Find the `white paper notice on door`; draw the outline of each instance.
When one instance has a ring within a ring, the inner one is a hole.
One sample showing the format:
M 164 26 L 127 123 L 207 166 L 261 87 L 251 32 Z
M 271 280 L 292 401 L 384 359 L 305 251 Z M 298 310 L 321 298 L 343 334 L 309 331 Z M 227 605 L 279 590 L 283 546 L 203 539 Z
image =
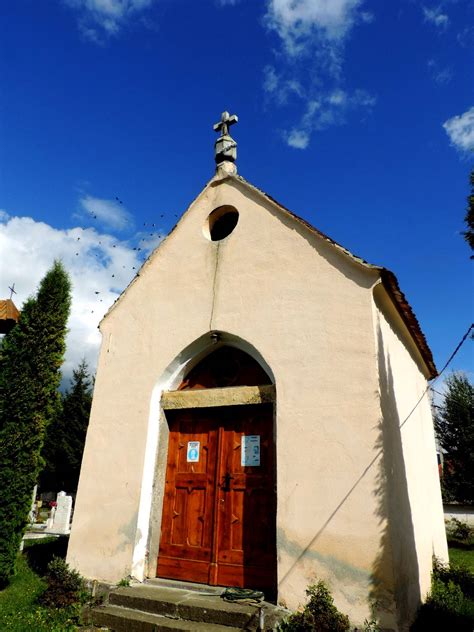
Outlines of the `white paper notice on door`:
M 241 447 L 241 466 L 260 466 L 260 435 L 242 435 L 241 440 L 242 440 Z
M 187 446 L 187 462 L 199 462 L 199 458 L 200 442 L 198 441 L 188 441 Z

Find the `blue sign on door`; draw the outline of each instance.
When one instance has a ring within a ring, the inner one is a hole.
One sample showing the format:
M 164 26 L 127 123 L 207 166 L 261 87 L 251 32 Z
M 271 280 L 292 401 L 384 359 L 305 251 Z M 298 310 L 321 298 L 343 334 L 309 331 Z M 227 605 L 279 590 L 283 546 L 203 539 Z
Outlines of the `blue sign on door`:
M 260 466 L 260 435 L 243 435 L 241 439 L 241 465 L 245 467 L 251 466 L 253 467 Z
M 188 441 L 187 448 L 187 462 L 199 462 L 199 458 L 200 442 L 198 441 Z

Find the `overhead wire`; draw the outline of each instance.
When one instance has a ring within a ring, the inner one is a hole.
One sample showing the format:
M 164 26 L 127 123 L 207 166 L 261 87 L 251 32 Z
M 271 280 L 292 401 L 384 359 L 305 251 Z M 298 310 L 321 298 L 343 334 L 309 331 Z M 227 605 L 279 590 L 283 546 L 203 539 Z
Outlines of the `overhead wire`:
M 431 389 L 433 384 L 436 383 L 446 369 L 454 358 L 468 337 L 471 331 L 474 327 L 474 322 L 469 327 L 452 353 L 445 364 L 434 379 L 431 384 L 429 384 L 423 392 L 421 396 L 414 406 L 410 412 L 400 425 L 401 428 L 408 420 L 412 415 L 425 396 L 427 392 Z

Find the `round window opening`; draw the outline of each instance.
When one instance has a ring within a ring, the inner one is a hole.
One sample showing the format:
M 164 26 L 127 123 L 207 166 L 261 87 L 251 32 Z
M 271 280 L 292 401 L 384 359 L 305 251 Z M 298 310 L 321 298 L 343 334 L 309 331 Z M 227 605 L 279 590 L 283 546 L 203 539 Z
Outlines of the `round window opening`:
M 221 206 L 213 211 L 208 217 L 205 229 L 205 233 L 208 238 L 213 241 L 218 241 L 222 240 L 231 234 L 237 225 L 239 218 L 239 213 L 233 206 Z

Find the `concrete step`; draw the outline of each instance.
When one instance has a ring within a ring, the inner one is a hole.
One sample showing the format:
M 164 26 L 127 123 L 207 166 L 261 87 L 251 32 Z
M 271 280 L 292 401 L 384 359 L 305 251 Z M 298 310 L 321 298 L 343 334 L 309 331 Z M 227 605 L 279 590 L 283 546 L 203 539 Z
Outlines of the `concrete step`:
M 95 626 L 105 626 L 114 632 L 166 632 L 170 631 L 179 632 L 238 632 L 241 628 L 236 628 L 208 623 L 175 619 L 161 615 L 149 613 L 113 605 L 106 605 L 95 608 L 92 614 L 92 619 Z
M 91 622 L 96 625 L 104 625 L 117 632 L 158 632 L 165 630 L 228 632 L 239 630 L 254 632 L 259 628 L 262 610 L 265 631 L 276 629 L 276 624 L 288 615 L 288 611 L 271 604 L 264 602 L 257 605 L 253 603 L 231 603 L 223 600 L 220 596 L 221 590 L 201 585 L 196 585 L 178 588 L 176 584 L 166 585 L 162 583 L 144 584 L 137 584 L 131 586 L 114 588 L 109 594 L 107 603 L 91 610 Z
M 127 587 L 121 587 L 112 591 L 109 596 L 109 604 L 159 615 L 190 621 L 233 627 L 240 629 L 256 629 L 258 624 L 259 608 L 252 604 L 244 604 L 230 603 L 222 600 L 218 594 L 210 594 L 204 586 L 202 594 L 192 590 L 144 585 L 138 585 Z M 267 607 L 271 607 L 269 603 Z

